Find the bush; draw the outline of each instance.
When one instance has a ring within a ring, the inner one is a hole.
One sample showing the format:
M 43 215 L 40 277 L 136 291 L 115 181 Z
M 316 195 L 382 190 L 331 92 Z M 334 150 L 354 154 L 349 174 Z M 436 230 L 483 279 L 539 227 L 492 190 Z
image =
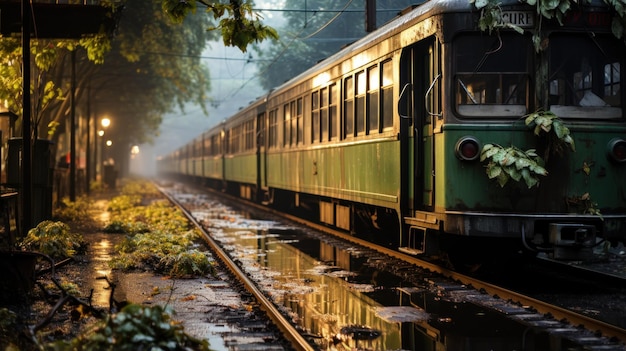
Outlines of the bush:
M 144 306 L 136 304 L 128 304 L 116 314 L 110 315 L 91 329 L 87 330 L 76 338 L 68 342 L 64 341 L 58 341 L 50 345 L 49 349 L 64 351 L 97 351 L 106 350 L 125 351 L 148 350 L 209 350 L 209 346 L 207 341 L 197 339 L 185 333 L 182 325 L 173 321 L 170 315 L 170 310 L 159 306 Z
M 59 221 L 43 221 L 34 228 L 30 229 L 27 235 L 19 244 L 23 249 L 39 252 L 49 256 L 54 259 L 62 259 L 72 257 L 80 250 L 84 249 L 85 243 L 81 234 L 71 233 L 69 225 Z

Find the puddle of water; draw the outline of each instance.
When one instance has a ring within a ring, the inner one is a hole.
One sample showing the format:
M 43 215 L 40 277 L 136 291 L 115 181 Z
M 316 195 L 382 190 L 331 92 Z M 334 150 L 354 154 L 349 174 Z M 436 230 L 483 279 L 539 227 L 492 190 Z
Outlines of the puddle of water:
M 110 240 L 106 238 L 92 244 L 94 252 L 92 256 L 92 262 L 93 276 L 95 279 L 87 286 L 93 286 L 92 302 L 95 306 L 108 307 L 111 293 L 108 282 L 104 279 L 96 279 L 102 277 L 111 277 L 112 271 L 107 263 L 111 260 L 111 252 L 113 249 L 113 244 Z
M 227 209 L 221 214 L 203 214 L 203 223 L 211 227 L 210 234 L 228 250 L 294 323 L 298 324 L 322 350 L 429 350 L 444 351 L 489 350 L 552 351 L 581 350 L 582 346 L 561 335 L 571 329 L 556 327 L 553 334 L 523 322 L 524 318 L 510 319 L 488 308 L 489 302 L 482 304 L 472 300 L 469 295 L 478 293 L 474 291 L 451 293 L 452 286 L 437 290 L 426 283 L 422 286 L 400 281 L 398 277 L 374 267 L 385 267 L 374 262 L 386 258 L 368 257 L 353 248 L 343 245 L 336 246 L 322 242 L 295 228 L 278 227 L 278 222 L 255 220 L 248 214 Z M 414 277 L 420 273 L 409 267 L 393 267 L 401 274 L 413 275 L 412 282 L 427 281 L 427 277 Z
M 536 350 L 551 351 L 576 349 L 577 345 L 564 339 L 516 322 L 479 305 L 475 305 L 457 296 L 434 291 L 427 285 L 405 290 L 393 288 L 402 284 L 398 278 L 364 265 L 366 258 L 349 248 L 340 249 L 297 232 L 282 231 L 280 237 L 256 221 L 254 226 L 264 229 L 242 228 L 233 221 L 221 228 L 218 240 L 228 242 L 230 250 L 255 281 L 259 282 L 276 303 L 284 308 L 288 315 L 314 339 L 322 350 L 358 349 L 379 350 L 489 350 L 493 349 L 512 350 Z

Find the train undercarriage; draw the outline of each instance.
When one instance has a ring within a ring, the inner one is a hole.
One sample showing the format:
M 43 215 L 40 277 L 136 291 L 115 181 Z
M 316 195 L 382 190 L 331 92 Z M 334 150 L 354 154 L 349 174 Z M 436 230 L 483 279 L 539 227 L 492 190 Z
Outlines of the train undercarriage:
M 396 211 L 392 209 L 276 189 L 259 191 L 255 186 L 233 183 L 214 182 L 207 185 L 243 199 L 261 204 L 347 233 L 360 239 L 412 255 L 420 255 L 444 260 L 456 269 L 468 271 L 482 265 L 496 265 L 506 261 L 525 259 L 541 254 L 556 260 L 569 260 L 582 261 L 598 259 L 597 253 L 604 247 L 618 246 L 620 237 L 609 238 L 604 228 L 612 227 L 613 232 L 624 220 L 620 218 L 600 218 L 596 216 L 552 216 L 526 217 L 511 215 L 496 216 L 477 213 L 452 213 L 442 217 L 446 220 L 438 221 L 436 228 L 419 225 L 425 219 L 405 218 L 401 222 Z

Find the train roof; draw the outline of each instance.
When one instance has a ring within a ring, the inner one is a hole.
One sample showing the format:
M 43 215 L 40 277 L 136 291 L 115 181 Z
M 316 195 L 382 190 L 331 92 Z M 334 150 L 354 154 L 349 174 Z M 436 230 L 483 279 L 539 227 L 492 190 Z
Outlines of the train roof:
M 329 69 L 343 60 L 348 58 L 374 45 L 387 38 L 404 30 L 426 18 L 446 13 L 453 13 L 478 11 L 469 0 L 429 0 L 418 5 L 411 10 L 391 20 L 371 33 L 358 40 L 284 83 L 274 88 L 271 94 L 278 92 L 313 76 L 321 71 Z M 500 0 L 498 6 L 525 6 L 518 0 Z M 591 0 L 585 5 L 590 6 L 606 6 L 603 0 Z
M 286 82 L 276 87 L 273 92 L 279 91 L 291 85 L 295 82 L 311 76 L 316 72 L 325 70 L 337 64 L 342 58 L 346 58 L 358 53 L 390 36 L 403 30 L 418 22 L 422 19 L 444 13 L 461 12 L 468 12 L 474 10 L 473 5 L 467 0 L 429 0 L 418 5 L 386 23 L 371 33 L 356 41 Z M 519 0 L 503 0 L 500 5 L 519 4 Z

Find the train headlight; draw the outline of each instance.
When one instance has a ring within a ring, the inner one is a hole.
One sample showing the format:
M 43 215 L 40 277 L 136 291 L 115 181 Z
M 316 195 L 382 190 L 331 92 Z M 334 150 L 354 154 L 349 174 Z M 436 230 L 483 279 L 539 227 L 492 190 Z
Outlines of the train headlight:
M 616 138 L 609 142 L 608 147 L 608 154 L 610 159 L 616 162 L 622 163 L 626 162 L 626 141 L 622 139 Z
M 475 160 L 479 157 L 480 153 L 480 144 L 478 140 L 474 137 L 466 136 L 459 139 L 456 144 L 455 149 L 456 156 L 461 160 L 466 161 L 471 161 Z

